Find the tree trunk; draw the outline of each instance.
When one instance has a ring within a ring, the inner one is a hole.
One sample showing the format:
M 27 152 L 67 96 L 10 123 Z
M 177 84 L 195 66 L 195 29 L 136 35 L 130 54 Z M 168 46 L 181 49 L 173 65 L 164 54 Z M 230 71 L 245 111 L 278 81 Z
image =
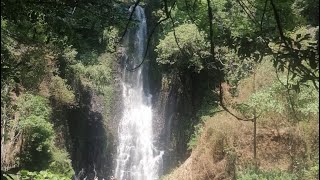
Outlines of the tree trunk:
M 257 141 L 256 137 L 257 131 L 257 122 L 256 107 L 254 107 L 254 111 L 253 116 L 254 114 L 253 121 L 254 128 L 253 131 L 254 131 L 253 134 L 253 154 L 255 171 L 257 171 L 258 167 L 257 166 Z M 256 93 L 256 89 L 255 84 L 256 75 L 255 68 L 257 67 L 254 67 L 253 78 L 253 93 Z

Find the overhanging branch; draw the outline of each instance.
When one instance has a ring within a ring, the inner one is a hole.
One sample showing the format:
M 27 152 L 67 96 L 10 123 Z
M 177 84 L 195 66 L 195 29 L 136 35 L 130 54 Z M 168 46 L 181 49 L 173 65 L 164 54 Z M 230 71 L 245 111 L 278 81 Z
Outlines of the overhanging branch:
M 141 63 L 136 66 L 136 67 L 129 69 L 126 67 L 127 70 L 132 72 L 134 71 L 143 65 L 144 61 L 145 62 L 149 47 L 151 40 L 151 38 L 155 31 L 158 26 L 162 23 L 170 18 L 171 17 L 167 15 L 170 14 L 171 14 L 171 12 L 176 3 L 176 2 L 175 0 L 172 6 L 168 12 L 167 4 L 165 9 L 167 16 L 159 21 L 157 23 L 151 31 L 151 32 L 148 37 L 147 42 L 147 44 L 143 59 L 142 59 Z
M 141 0 L 137 0 L 134 5 L 132 10 L 128 21 L 126 25 L 125 30 L 123 33 L 121 38 L 120 39 L 120 43 L 122 41 L 124 37 L 127 32 L 129 26 L 132 20 L 132 18 L 134 14 L 136 8 L 139 4 Z

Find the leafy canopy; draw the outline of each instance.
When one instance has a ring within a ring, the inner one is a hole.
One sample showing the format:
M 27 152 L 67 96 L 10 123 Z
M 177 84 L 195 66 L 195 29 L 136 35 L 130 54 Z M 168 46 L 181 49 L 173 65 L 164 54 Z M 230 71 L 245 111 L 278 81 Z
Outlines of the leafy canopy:
M 157 63 L 163 64 L 174 65 L 175 67 L 192 69 L 194 71 L 198 72 L 204 68 L 201 58 L 206 55 L 205 49 L 206 47 L 206 43 L 204 39 L 204 32 L 199 31 L 196 25 L 192 24 L 184 24 L 179 26 L 172 31 L 167 34 L 164 39 L 160 40 L 159 45 L 157 45 L 156 50 L 158 54 Z

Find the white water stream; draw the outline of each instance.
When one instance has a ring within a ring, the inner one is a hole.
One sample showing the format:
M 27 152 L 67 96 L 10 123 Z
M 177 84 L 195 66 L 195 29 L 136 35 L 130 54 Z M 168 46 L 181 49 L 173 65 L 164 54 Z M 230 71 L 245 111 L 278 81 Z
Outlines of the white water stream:
M 117 154 L 115 176 L 117 180 L 152 180 L 159 179 L 159 172 L 162 167 L 162 158 L 163 152 L 157 150 L 153 144 L 153 136 L 152 121 L 153 117 L 151 103 L 151 95 L 144 92 L 144 87 L 143 82 L 143 78 L 146 74 L 142 72 L 143 66 L 133 72 L 127 71 L 124 67 L 122 81 L 123 90 L 122 95 L 124 103 L 123 115 L 120 121 L 118 132 L 119 142 L 117 149 Z M 135 9 L 135 17 L 138 21 L 137 27 L 130 30 L 125 38 L 124 46 L 127 46 L 125 53 L 126 57 L 131 63 L 132 68 L 137 65 L 142 61 L 145 51 L 147 27 L 144 9 L 138 5 Z

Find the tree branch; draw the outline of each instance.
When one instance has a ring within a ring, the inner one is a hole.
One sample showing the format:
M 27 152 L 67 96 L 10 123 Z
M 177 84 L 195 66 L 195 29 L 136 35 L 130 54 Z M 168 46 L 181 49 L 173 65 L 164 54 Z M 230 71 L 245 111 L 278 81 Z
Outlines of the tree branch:
M 155 31 L 158 26 L 163 22 L 169 19 L 169 16 L 166 16 L 166 18 L 162 19 L 159 21 L 157 23 L 151 31 L 151 32 L 148 37 L 147 42 L 147 44 L 144 56 L 140 64 L 139 63 L 136 67 L 129 69 L 126 67 L 126 70 L 133 72 L 134 71 L 140 67 L 141 67 L 144 62 L 145 62 L 149 47 L 150 41 L 151 43 L 151 38 Z M 175 0 L 172 6 L 168 12 L 170 14 L 172 10 L 175 5 L 176 1 Z
M 261 19 L 260 26 L 260 30 L 262 33 L 263 29 L 263 24 L 264 16 L 265 14 L 268 1 L 269 0 L 265 0 L 265 2 L 263 12 Z
M 212 11 L 211 2 L 210 0 L 207 0 L 207 9 L 209 24 L 209 30 L 210 46 L 210 52 L 212 56 L 212 62 L 215 62 L 215 50 L 214 52 L 215 47 L 213 39 L 213 15 Z
M 222 83 L 220 80 L 219 85 L 219 96 L 220 106 L 228 113 L 234 117 L 238 120 L 243 121 L 249 121 L 253 122 L 253 119 L 255 118 L 248 119 L 244 119 L 237 116 L 228 109 L 223 102 L 223 92 Z
M 141 0 L 137 0 L 134 5 L 132 10 L 128 21 L 126 25 L 125 30 L 122 35 L 120 39 L 120 43 L 122 41 L 124 37 L 127 32 L 128 28 L 134 14 L 136 8 L 139 4 Z
M 212 55 L 212 60 L 216 67 L 218 71 L 219 85 L 219 98 L 220 106 L 227 112 L 238 120 L 245 121 L 253 121 L 253 119 L 244 119 L 237 116 L 228 109 L 223 102 L 223 95 L 222 82 L 224 77 L 223 66 L 221 61 L 217 61 L 215 58 L 214 46 L 213 35 L 213 15 L 212 11 L 211 2 L 210 0 L 207 0 L 207 9 L 208 17 L 210 25 L 209 27 L 210 31 L 209 33 L 210 43 L 210 51 Z
M 251 22 L 252 20 L 255 24 L 259 24 L 254 18 L 254 17 L 251 13 L 251 12 L 248 8 L 242 1 L 238 0 L 236 0 L 237 2 L 245 12 L 249 18 L 250 20 L 251 18 Z
M 274 14 L 275 19 L 277 24 L 278 30 L 282 41 L 283 41 L 287 48 L 291 49 L 288 44 L 286 40 L 287 39 L 284 34 L 283 31 L 282 26 L 281 24 L 279 15 L 275 5 L 273 1 L 274 0 L 270 0 L 271 4 Z

